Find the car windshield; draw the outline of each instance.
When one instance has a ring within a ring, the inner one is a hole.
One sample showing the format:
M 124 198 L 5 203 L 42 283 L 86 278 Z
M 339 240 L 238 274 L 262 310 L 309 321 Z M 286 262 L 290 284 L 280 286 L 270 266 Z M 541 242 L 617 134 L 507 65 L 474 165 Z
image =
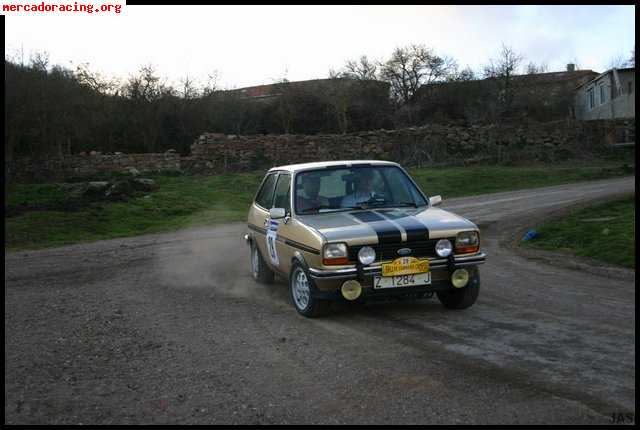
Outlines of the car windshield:
M 327 168 L 301 172 L 296 175 L 295 184 L 295 210 L 297 214 L 308 214 L 377 207 L 419 207 L 427 204 L 425 199 L 403 170 L 395 166 L 381 165 L 360 166 Z

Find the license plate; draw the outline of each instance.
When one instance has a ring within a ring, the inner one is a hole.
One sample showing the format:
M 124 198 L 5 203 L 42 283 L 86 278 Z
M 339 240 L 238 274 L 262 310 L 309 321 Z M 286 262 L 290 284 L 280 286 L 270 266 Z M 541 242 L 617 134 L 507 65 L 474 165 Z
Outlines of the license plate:
M 429 260 L 420 260 L 414 257 L 400 257 L 389 263 L 382 265 L 382 276 L 394 276 L 416 274 L 421 273 L 425 273 L 429 271 Z
M 374 289 L 404 287 L 425 285 L 429 285 L 431 282 L 431 273 L 417 273 L 419 274 L 414 274 L 394 276 L 374 276 L 374 281 L 373 285 Z

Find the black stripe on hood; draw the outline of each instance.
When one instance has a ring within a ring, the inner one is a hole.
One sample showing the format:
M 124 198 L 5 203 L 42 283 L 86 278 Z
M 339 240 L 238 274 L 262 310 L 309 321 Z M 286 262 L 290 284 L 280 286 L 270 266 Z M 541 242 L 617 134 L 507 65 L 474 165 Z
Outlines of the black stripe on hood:
M 399 225 L 406 231 L 407 237 L 407 242 L 429 239 L 429 230 L 424 224 L 415 217 L 406 213 L 400 212 L 394 212 L 394 210 L 390 210 L 384 211 L 380 210 L 378 212 L 387 218 L 392 220 Z
M 364 211 L 362 212 L 357 212 L 351 213 L 352 216 L 366 223 L 374 229 L 377 235 L 379 244 L 390 243 L 400 243 L 402 239 L 401 231 L 396 226 L 381 215 L 371 211 Z

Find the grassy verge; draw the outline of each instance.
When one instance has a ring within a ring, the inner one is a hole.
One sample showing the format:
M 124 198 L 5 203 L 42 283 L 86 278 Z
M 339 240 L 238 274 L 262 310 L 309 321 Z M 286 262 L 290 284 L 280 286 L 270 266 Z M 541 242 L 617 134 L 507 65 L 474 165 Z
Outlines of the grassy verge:
M 537 230 L 540 235 L 534 239 L 523 243 L 524 246 L 557 251 L 566 251 L 579 256 L 588 257 L 608 263 L 635 269 L 635 198 L 631 197 L 622 200 L 598 205 L 576 211 L 566 217 L 543 224 Z
M 245 219 L 248 207 L 264 172 L 228 174 L 207 177 L 187 176 L 151 176 L 159 186 L 158 190 L 125 202 L 95 202 L 87 204 L 75 211 L 35 210 L 5 218 L 5 250 L 32 249 L 89 241 L 173 230 L 186 227 Z M 409 169 L 412 175 L 428 195 L 441 194 L 445 199 L 455 197 L 605 178 L 633 174 L 633 169 L 619 164 L 594 167 L 477 167 L 455 168 L 425 168 Z M 5 210 L 18 205 L 45 205 L 66 198 L 64 190 L 55 184 L 32 185 L 10 185 L 5 201 Z

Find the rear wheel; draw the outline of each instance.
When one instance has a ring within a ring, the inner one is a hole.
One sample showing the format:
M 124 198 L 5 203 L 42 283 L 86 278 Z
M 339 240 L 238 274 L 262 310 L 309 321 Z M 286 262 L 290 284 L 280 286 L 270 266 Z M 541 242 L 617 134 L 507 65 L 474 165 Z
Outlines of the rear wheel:
M 262 283 L 269 284 L 273 282 L 274 278 L 274 273 L 267 265 L 267 264 L 262 257 L 257 246 L 253 240 L 251 246 L 251 270 L 253 278 L 257 281 Z
M 301 264 L 296 262 L 292 267 L 289 279 L 290 295 L 297 312 L 306 317 L 315 317 L 320 316 L 326 313 L 328 306 L 328 301 L 315 298 L 312 294 L 312 285 L 307 273 L 304 269 Z
M 470 271 L 470 278 L 468 284 L 462 288 L 453 288 L 437 293 L 438 298 L 444 306 L 450 309 L 466 309 L 473 305 L 476 301 L 479 294 L 480 280 L 479 272 L 476 268 Z

